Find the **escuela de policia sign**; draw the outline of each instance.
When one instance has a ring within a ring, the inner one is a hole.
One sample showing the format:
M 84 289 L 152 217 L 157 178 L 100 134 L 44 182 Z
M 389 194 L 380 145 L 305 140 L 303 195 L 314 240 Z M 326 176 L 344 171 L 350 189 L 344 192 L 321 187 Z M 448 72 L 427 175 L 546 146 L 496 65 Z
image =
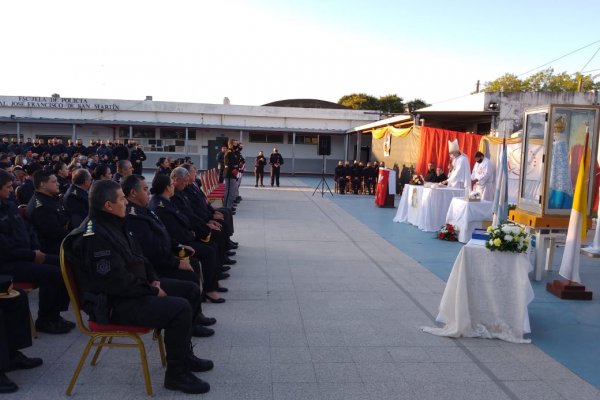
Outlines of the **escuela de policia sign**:
M 98 110 L 120 110 L 120 106 L 114 103 L 100 103 L 95 100 L 90 100 L 83 98 L 42 97 L 19 96 L 11 99 L 0 99 L 0 107 L 29 108 L 65 109 Z

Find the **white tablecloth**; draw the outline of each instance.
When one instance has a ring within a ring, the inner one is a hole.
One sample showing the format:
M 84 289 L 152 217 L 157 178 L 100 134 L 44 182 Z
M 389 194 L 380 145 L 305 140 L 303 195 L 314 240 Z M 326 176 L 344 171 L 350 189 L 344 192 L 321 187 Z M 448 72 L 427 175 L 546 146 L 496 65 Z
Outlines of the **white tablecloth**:
M 460 252 L 455 262 L 443 294 L 436 321 L 446 325 L 442 328 L 423 327 L 423 331 L 441 336 L 495 338 L 515 343 L 530 343 L 529 339 L 524 339 L 523 335 L 530 332 L 529 318 L 527 306 L 535 297 L 527 274 L 533 269 L 525 253 L 517 253 L 490 251 L 480 244 L 473 244 L 477 241 L 470 241 Z
M 492 216 L 492 202 L 488 201 L 470 202 L 462 198 L 454 197 L 451 202 L 446 217 L 446 222 L 455 226 L 459 230 L 458 240 L 462 243 L 466 243 L 470 240 L 474 229 L 482 227 L 482 222 L 486 220 L 491 220 Z
M 396 222 L 406 222 L 416 226 L 422 230 L 431 232 L 438 231 L 445 222 L 445 219 L 449 205 L 454 197 L 462 197 L 466 194 L 464 189 L 440 188 L 427 188 L 423 186 L 405 185 L 399 204 L 397 213 L 393 221 Z

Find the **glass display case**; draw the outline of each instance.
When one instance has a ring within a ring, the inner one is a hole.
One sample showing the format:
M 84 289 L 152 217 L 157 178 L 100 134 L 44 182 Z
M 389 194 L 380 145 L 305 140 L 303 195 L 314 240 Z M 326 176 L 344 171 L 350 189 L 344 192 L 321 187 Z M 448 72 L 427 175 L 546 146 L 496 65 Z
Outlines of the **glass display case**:
M 524 126 L 517 210 L 511 215 L 511 219 L 530 226 L 559 227 L 567 225 L 572 205 L 574 189 L 581 160 L 584 152 L 586 130 L 589 126 L 588 147 L 590 151 L 590 172 L 591 179 L 587 178 L 589 214 L 597 187 L 595 176 L 598 172 L 597 151 L 600 107 L 579 105 L 548 105 L 526 109 L 524 119 Z

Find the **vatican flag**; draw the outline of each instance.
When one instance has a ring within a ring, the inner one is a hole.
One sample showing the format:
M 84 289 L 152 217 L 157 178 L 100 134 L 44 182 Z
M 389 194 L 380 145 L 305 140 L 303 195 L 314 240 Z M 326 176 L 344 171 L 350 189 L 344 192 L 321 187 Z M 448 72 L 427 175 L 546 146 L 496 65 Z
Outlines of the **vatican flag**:
M 588 193 L 587 189 L 588 161 L 588 134 L 586 134 L 586 138 L 584 150 L 580 163 L 577 179 L 574 192 L 574 198 L 569 223 L 565 247 L 559 273 L 561 276 L 570 281 L 581 283 L 581 279 L 579 273 L 581 242 L 585 239 L 587 232 L 587 203 Z

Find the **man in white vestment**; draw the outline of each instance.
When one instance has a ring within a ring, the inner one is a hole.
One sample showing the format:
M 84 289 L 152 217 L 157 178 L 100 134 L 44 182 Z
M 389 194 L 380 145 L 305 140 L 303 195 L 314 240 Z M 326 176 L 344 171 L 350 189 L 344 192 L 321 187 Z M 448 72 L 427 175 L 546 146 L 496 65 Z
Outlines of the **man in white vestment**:
M 493 201 L 495 189 L 494 183 L 495 173 L 495 168 L 488 158 L 485 157 L 483 153 L 478 151 L 476 152 L 474 157 L 476 161 L 471 177 L 474 191 L 480 194 L 482 200 Z
M 460 152 L 458 142 L 456 139 L 449 142 L 449 152 L 452 163 L 452 170 L 449 174 L 448 179 L 441 183 L 448 185 L 448 187 L 457 188 L 471 188 L 471 173 L 469 161 L 465 155 Z

